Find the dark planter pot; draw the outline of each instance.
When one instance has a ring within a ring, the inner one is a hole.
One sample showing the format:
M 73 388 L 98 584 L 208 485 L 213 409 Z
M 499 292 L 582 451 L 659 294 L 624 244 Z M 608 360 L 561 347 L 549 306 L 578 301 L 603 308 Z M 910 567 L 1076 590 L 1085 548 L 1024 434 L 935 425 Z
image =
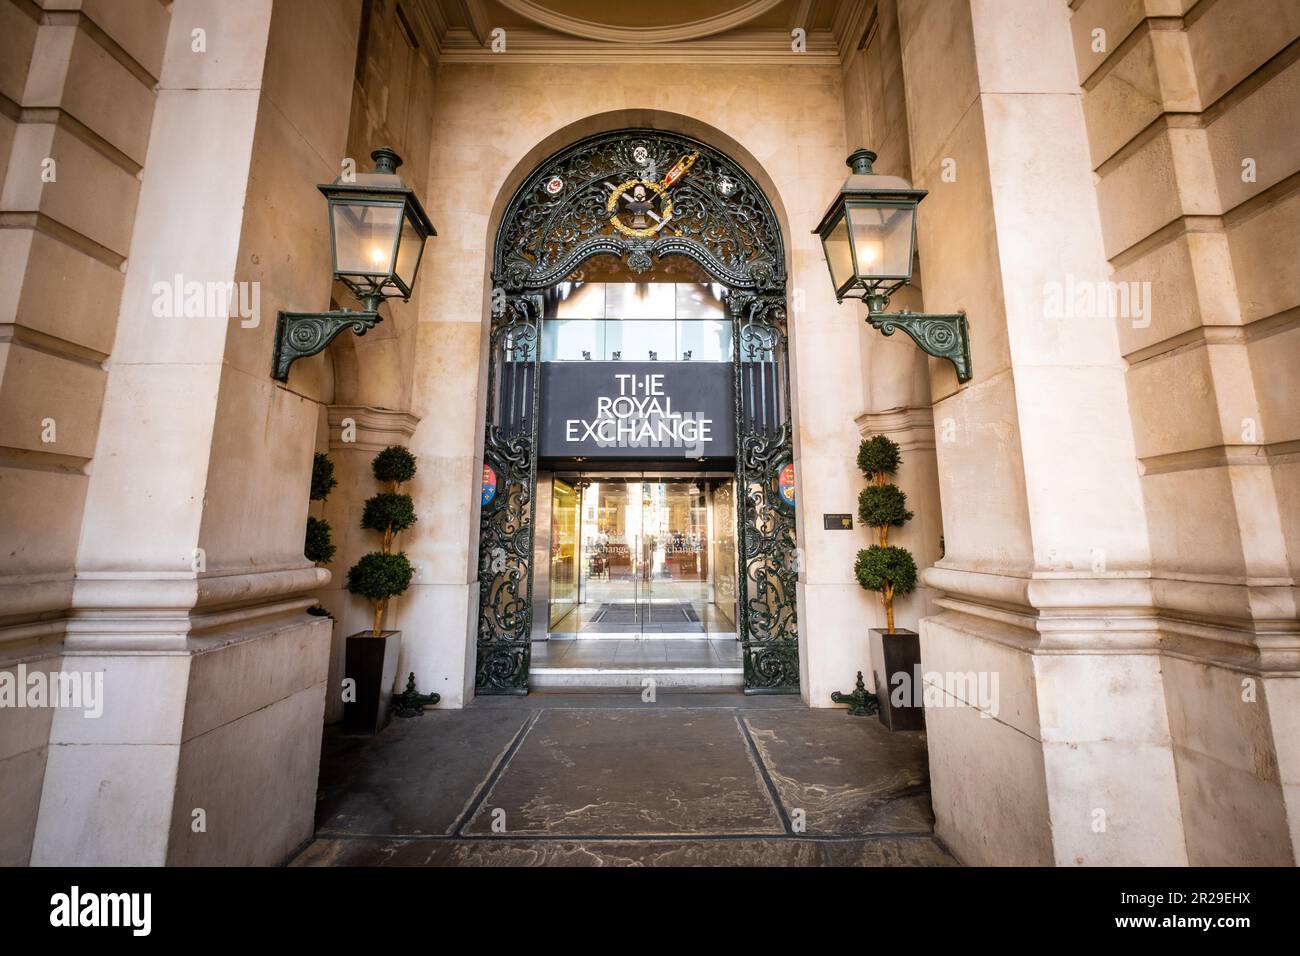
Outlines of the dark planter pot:
M 880 628 L 871 628 L 870 635 L 873 668 L 879 705 L 879 719 L 890 731 L 925 730 L 925 718 L 922 703 L 920 638 L 917 632 L 898 628 L 892 633 Z
M 343 729 L 348 732 L 363 733 L 377 733 L 387 725 L 391 717 L 391 704 L 397 671 L 401 639 L 401 631 L 389 630 L 375 638 L 370 630 L 352 635 L 346 639 L 345 664 L 345 677 L 355 681 L 355 701 L 344 704 Z

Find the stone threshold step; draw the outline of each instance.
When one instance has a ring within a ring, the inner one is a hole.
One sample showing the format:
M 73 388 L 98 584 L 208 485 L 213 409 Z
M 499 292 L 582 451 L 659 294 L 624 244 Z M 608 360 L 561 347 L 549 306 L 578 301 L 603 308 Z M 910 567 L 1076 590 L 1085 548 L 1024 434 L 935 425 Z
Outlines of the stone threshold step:
M 653 679 L 658 687 L 702 687 L 733 688 L 743 686 L 743 670 L 739 668 L 677 667 L 639 667 L 617 668 L 582 667 L 534 667 L 530 669 L 529 682 L 532 688 L 577 687 L 596 689 L 618 687 L 640 687 L 647 678 Z

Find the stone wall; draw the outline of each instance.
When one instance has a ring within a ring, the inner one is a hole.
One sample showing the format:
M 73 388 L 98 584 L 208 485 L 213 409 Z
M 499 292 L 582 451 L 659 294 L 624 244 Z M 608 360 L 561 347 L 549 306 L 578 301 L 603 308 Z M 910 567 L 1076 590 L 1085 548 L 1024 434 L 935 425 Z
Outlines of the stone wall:
M 27 218 L 31 229 L 5 231 L 4 241 L 61 242 L 39 258 L 45 273 L 18 293 L 15 328 L 58 314 L 67 327 L 35 338 L 41 354 L 78 365 L 81 385 L 62 374 L 25 390 L 50 402 L 74 401 L 73 427 L 58 432 L 82 444 L 55 460 L 23 452 L 18 473 L 42 471 L 42 485 L 12 522 L 24 542 L 50 549 L 51 533 L 72 548 L 18 565 L 19 573 L 60 570 L 63 597 L 22 609 L 5 650 L 29 667 L 102 673 L 106 687 L 102 718 L 63 708 L 5 725 L 3 747 L 21 773 L 5 777 L 6 857 L 40 863 L 278 863 L 311 833 L 328 653 L 328 626 L 302 612 L 328 575 L 301 556 L 318 401 L 279 386 L 269 376 L 277 309 L 321 308 L 329 298 L 328 237 L 316 183 L 332 177 L 343 149 L 361 6 L 352 0 L 252 0 L 235 6 L 214 0 L 48 3 L 44 13 L 21 1 L 0 6 L 35 21 L 38 55 L 19 110 L 4 192 L 6 226 Z M 186 302 L 189 284 L 246 291 L 247 315 L 208 300 L 176 312 L 171 291 Z M 31 178 L 41 131 L 22 129 L 28 118 L 49 127 L 58 180 L 34 187 Z M 67 476 L 72 506 L 52 507 L 51 476 Z M 5 38 L 25 36 L 21 18 Z M 54 594 L 38 581 L 28 594 Z
M 346 637 L 371 626 L 373 613 L 368 602 L 345 591 L 347 569 L 362 555 L 379 547 L 378 535 L 359 529 L 363 502 L 380 489 L 371 472 L 373 454 L 390 444 L 407 444 L 417 421 L 410 413 L 415 368 L 420 358 L 411 344 L 418 315 L 418 294 L 410 303 L 391 298 L 383 307 L 384 321 L 363 337 L 343 334 L 320 356 L 298 362 L 291 371 L 289 387 L 321 398 L 316 449 L 332 456 L 339 484 L 324 504 L 313 504 L 313 515 L 329 521 L 337 551 L 326 567 L 332 572 L 329 584 L 318 592 L 320 601 L 334 616 L 326 721 L 342 719 L 341 681 Z M 352 158 L 361 172 L 371 168 L 370 151 L 382 145 L 392 146 L 404 160 L 399 172 L 424 202 L 434 127 L 436 41 L 414 5 L 404 0 L 363 0 L 353 79 L 346 152 L 335 161 Z M 357 307 L 346 287 L 336 283 L 333 299 L 338 306 Z M 427 276 L 431 259 L 438 254 L 438 238 L 430 239 L 421 270 Z M 390 626 L 400 627 L 402 597 L 390 602 Z M 408 670 L 402 657 L 398 683 L 404 687 Z
M 902 463 L 894 482 L 906 493 L 913 519 L 901 529 L 891 530 L 890 542 L 910 549 L 921 569 L 940 559 L 943 529 L 935 451 L 935 425 L 931 406 L 930 365 L 941 361 L 927 358 L 906 335 L 898 334 L 888 338 L 866 325 L 866 308 L 858 305 L 863 412 L 856 418 L 862 437 L 883 434 L 900 444 Z M 862 7 L 861 22 L 855 23 L 848 36 L 864 36 L 867 42 L 861 50 L 849 46 L 844 74 L 847 144 L 853 149 L 863 146 L 877 153 L 875 172 L 911 179 L 911 161 L 896 1 L 883 0 Z M 895 601 L 896 627 L 916 629 L 920 618 L 933 610 L 934 591 L 922 582 L 913 594 Z M 900 290 L 891 301 L 891 308 L 921 310 L 923 263 L 916 267 L 910 287 Z M 884 627 L 884 613 L 874 595 L 875 611 L 859 628 Z M 856 537 L 863 548 L 873 542 L 871 528 L 858 528 Z M 935 310 L 948 311 L 941 304 L 933 303 Z M 858 476 L 857 487 L 865 487 L 865 480 Z
M 1150 563 L 1116 328 L 1087 314 L 1045 319 L 1044 288 L 1070 274 L 1085 282 L 1102 282 L 1106 273 L 1077 78 L 1072 67 L 1068 6 L 1027 0 L 927 3 L 908 0 L 899 7 L 913 174 L 930 195 L 920 207 L 918 240 L 925 269 L 924 302 L 930 311 L 968 311 L 975 378 L 958 389 L 951 368 L 937 368 L 932 377 L 936 422 L 953 421 L 952 439 L 936 442 L 947 554 L 924 577 L 940 592 L 939 612 L 922 621 L 922 658 L 927 673 L 998 677 L 998 695 L 984 700 L 952 685 L 934 689 L 942 705 L 926 708 L 937 830 L 963 860 L 973 863 L 1183 863 L 1171 745 L 1160 696 L 1153 612 L 1134 609 Z
M 1148 0 L 1144 3 L 1086 0 L 1075 5 L 1071 25 L 1104 245 L 1114 282 L 1128 285 L 1150 308 L 1117 321 L 1134 432 L 1164 651 L 1161 668 L 1189 862 L 1196 865 L 1292 864 L 1300 847 L 1300 743 L 1294 734 L 1300 654 L 1296 583 L 1300 560 L 1300 394 L 1295 367 L 1300 354 L 1300 125 L 1278 119 L 1300 114 L 1300 9 L 1284 0 Z
M 72 595 L 73 572 L 100 422 L 126 262 L 135 225 L 140 173 L 145 161 L 169 21 L 167 5 L 155 0 L 115 3 L 110 0 L 6 0 L 0 4 L 0 218 L 0 386 L 0 522 L 7 543 L 0 558 L 0 666 L 12 673 L 20 663 L 44 671 L 60 666 L 57 645 Z M 45 766 L 52 710 L 8 712 L 0 728 L 0 866 L 28 862 Z
M 1294 713 L 1297 630 L 1295 606 L 1294 372 L 1285 366 L 1295 309 L 1292 195 L 1300 149 L 1264 117 L 1294 112 L 1295 12 L 1281 4 L 1091 0 L 1070 4 L 977 0 L 899 3 L 913 172 L 931 194 L 919 211 L 926 305 L 933 311 L 964 307 L 970 313 L 975 380 L 957 391 L 943 368 L 934 375 L 935 418 L 956 423 L 955 440 L 937 442 L 947 553 L 924 577 L 943 594 L 921 627 L 926 671 L 999 675 L 997 710 L 947 688 L 927 716 L 938 832 L 966 862 L 1065 864 L 1294 863 L 1297 752 L 1287 722 Z M 1150 283 L 1150 297 L 1108 304 L 1115 282 Z M 1246 159 L 1255 159 L 1256 181 L 1241 180 Z

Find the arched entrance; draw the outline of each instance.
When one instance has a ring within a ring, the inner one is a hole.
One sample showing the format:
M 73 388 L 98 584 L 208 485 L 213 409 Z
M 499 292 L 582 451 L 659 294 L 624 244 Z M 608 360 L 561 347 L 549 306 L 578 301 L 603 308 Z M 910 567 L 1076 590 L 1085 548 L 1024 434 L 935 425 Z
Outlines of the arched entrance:
M 528 176 L 508 204 L 495 240 L 478 572 L 480 590 L 477 636 L 476 691 L 480 694 L 524 694 L 529 688 L 544 302 L 547 291 L 566 281 L 588 260 L 610 256 L 632 275 L 648 274 L 661 262 L 683 258 L 724 289 L 731 332 L 733 450 L 736 497 L 736 625 L 742 649 L 744 689 L 748 693 L 798 693 L 799 679 L 796 601 L 795 493 L 786 342 L 786 269 L 780 225 L 767 197 L 741 166 L 707 144 L 681 134 L 647 129 L 624 129 L 589 137 L 556 153 Z

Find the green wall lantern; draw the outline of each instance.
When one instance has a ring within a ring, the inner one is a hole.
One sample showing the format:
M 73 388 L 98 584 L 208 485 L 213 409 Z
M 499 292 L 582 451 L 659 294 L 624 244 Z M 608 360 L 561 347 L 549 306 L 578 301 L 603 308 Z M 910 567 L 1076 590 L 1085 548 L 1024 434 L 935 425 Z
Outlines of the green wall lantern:
M 914 255 L 917 205 L 928 194 L 902 178 L 875 174 L 871 168 L 877 154 L 860 148 L 846 160 L 852 172 L 814 233 L 820 236 L 838 303 L 853 297 L 861 298 L 868 307 L 867 323 L 887 336 L 901 328 L 924 352 L 953 362 L 959 383 L 969 381 L 972 375 L 967 320 L 964 311 L 956 314 L 925 314 L 905 311 L 886 313 L 891 295 L 911 280 Z
M 410 300 L 426 240 L 437 233 L 413 190 L 395 172 L 403 161 L 393 149 L 382 146 L 371 153 L 375 170 L 317 186 L 328 201 L 333 277 L 347 286 L 362 304 L 362 308 L 313 313 L 278 312 L 273 374 L 278 381 L 287 381 L 290 366 L 295 360 L 320 353 L 346 327 L 361 336 L 383 319 L 377 309 L 385 297 Z

